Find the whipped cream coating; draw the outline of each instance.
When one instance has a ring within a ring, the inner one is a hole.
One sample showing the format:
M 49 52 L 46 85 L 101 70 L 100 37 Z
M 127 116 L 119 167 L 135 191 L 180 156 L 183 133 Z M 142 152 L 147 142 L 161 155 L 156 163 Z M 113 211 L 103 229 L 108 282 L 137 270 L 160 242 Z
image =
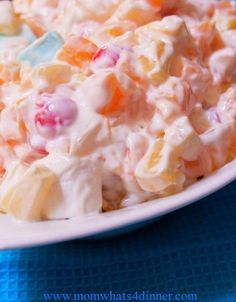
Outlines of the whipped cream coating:
M 236 6 L 234 1 L 170 0 L 30 0 L 0 1 L 0 202 L 0 211 L 21 220 L 65 219 L 122 208 L 182 191 L 189 185 L 206 176 L 235 159 L 236 155 Z

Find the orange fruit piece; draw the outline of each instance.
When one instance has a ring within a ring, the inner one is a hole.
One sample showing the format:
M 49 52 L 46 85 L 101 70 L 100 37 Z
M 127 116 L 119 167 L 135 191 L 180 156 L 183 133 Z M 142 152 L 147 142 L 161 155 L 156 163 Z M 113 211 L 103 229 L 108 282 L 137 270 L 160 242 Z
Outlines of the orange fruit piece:
M 115 114 L 124 110 L 125 109 L 124 94 L 115 75 L 114 74 L 110 74 L 106 79 L 105 86 L 106 86 L 108 91 L 110 91 L 110 98 L 106 105 L 100 110 L 100 113 L 104 115 L 110 115 Z
M 123 28 L 116 26 L 118 27 L 114 27 L 108 30 L 108 32 L 111 36 L 116 37 L 121 36 L 124 32 Z
M 157 8 L 161 9 L 163 4 L 163 0 L 148 0 L 148 3 L 154 7 Z
M 205 21 L 201 23 L 200 24 L 198 27 L 199 32 L 204 33 L 205 33 L 209 32 L 213 30 L 213 24 L 209 21 Z
M 97 51 L 97 46 L 90 41 L 82 37 L 73 36 L 69 38 L 69 39 L 60 51 L 59 51 L 58 55 L 58 59 L 64 61 L 65 61 L 70 64 L 76 66 L 80 68 L 84 67 L 85 64 L 90 62 Z
M 216 32 L 216 33 L 211 43 L 211 47 L 213 51 L 216 51 L 222 48 L 224 48 L 224 46 L 225 46 L 223 41 L 219 33 L 220 32 Z

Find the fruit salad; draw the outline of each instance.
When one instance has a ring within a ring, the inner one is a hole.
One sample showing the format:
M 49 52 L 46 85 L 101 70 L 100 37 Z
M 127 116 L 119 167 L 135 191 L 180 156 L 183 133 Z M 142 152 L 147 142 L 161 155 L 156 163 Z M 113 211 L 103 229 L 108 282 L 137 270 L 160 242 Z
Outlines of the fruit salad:
M 17 219 L 31 221 L 66 219 L 114 210 L 177 193 L 235 159 L 236 153 L 236 5 L 234 1 L 194 0 L 15 0 L 11 1 L 0 1 L 0 211 Z

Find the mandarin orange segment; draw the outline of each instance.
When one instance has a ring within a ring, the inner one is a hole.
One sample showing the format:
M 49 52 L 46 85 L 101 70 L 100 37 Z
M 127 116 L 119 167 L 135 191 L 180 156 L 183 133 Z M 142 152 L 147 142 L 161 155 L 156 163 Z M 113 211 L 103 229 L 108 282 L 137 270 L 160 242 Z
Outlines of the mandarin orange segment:
M 108 32 L 111 36 L 116 37 L 120 36 L 124 33 L 124 29 L 120 27 L 114 27 L 110 29 L 109 28 Z
M 70 66 L 66 64 L 62 63 L 53 64 L 49 63 L 50 64 L 46 64 L 39 66 L 40 67 L 34 69 L 32 75 L 32 83 L 34 88 L 39 91 L 49 92 L 53 92 L 56 88 L 57 86 L 61 84 L 68 83 L 71 79 L 72 75 L 72 71 Z M 42 87 L 41 83 L 45 81 L 48 83 L 47 88 L 43 87 Z
M 213 24 L 209 21 L 205 21 L 203 22 L 198 26 L 198 30 L 202 33 L 204 33 L 212 30 L 213 26 Z
M 213 51 L 216 51 L 222 48 L 224 48 L 224 43 L 219 33 L 217 32 L 213 39 L 211 43 L 211 47 Z
M 157 8 L 161 9 L 163 4 L 163 0 L 148 0 L 148 3 L 154 7 Z
M 58 53 L 58 59 L 66 62 L 77 67 L 82 68 L 85 64 L 90 62 L 98 49 L 97 46 L 90 41 L 82 37 L 72 36 Z
M 111 96 L 109 101 L 106 106 L 105 106 L 101 109 L 100 113 L 104 115 L 110 115 L 115 114 L 119 112 L 124 110 L 125 106 L 124 98 L 124 94 L 121 88 L 115 75 L 113 74 L 111 74 L 106 80 L 106 84 L 108 91 L 111 91 Z

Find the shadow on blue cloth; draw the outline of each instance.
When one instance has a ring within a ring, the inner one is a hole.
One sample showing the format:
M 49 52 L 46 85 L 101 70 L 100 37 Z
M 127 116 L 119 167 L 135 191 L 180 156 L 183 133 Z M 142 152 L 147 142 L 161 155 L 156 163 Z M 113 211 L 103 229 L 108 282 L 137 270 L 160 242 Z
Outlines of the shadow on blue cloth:
M 120 292 L 151 291 L 169 293 L 197 293 L 198 301 L 223 302 L 236 301 L 236 181 L 233 184 L 195 204 L 171 214 L 147 227 L 124 236 L 110 239 L 94 241 L 75 241 L 67 243 L 30 249 L 6 251 L 0 252 L 0 302 L 11 302 L 43 301 L 43 293 L 99 293 L 113 291 Z

